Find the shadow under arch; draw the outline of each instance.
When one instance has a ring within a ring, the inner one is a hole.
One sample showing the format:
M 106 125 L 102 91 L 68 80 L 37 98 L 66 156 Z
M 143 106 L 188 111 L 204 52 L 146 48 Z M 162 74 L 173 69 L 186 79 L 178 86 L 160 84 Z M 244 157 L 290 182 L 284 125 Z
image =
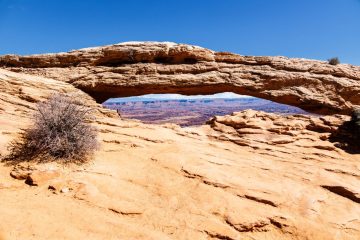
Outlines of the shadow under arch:
M 329 139 L 332 142 L 334 142 L 336 147 L 338 147 L 351 154 L 360 154 L 360 109 L 356 109 L 352 114 L 351 120 L 343 123 L 336 131 L 332 133 Z

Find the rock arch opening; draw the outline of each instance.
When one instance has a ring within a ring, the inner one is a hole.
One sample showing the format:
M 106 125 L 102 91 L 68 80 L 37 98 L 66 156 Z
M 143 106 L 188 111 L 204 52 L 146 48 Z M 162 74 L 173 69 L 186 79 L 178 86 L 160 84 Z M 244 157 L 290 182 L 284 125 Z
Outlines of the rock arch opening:
M 173 93 L 190 95 L 201 94 L 212 94 L 231 91 L 240 94 L 253 96 L 284 104 L 292 105 L 317 114 L 340 114 L 351 115 L 354 109 L 360 106 L 360 67 L 346 64 L 331 65 L 324 61 L 289 58 L 285 57 L 244 56 L 227 52 L 217 52 L 197 46 L 167 42 L 128 42 L 106 46 L 81 49 L 64 53 L 24 56 L 10 55 L 0 56 L 0 67 L 13 71 L 42 76 L 66 82 L 89 94 L 100 104 L 110 98 L 133 96 L 154 93 L 162 94 L 167 93 Z
M 203 125 L 214 116 L 221 116 L 248 109 L 258 110 L 271 113 L 286 114 L 310 114 L 299 108 L 283 104 L 276 103 L 268 100 L 243 95 L 239 95 L 231 92 L 224 92 L 222 93 L 207 95 L 192 95 L 168 94 L 149 94 L 140 96 L 120 98 L 112 98 L 102 103 L 105 107 L 116 110 L 123 118 L 136 119 L 146 123 L 157 124 L 174 123 L 184 127 L 191 126 Z

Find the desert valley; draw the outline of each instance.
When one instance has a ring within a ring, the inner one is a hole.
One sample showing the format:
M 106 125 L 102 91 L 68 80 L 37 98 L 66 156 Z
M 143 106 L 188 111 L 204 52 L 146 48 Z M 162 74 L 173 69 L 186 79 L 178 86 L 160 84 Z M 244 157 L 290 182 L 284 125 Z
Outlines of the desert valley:
M 162 42 L 130 42 L 77 50 L 65 53 L 24 56 L 12 55 L 0 56 L 0 187 L 0 239 L 258 239 L 341 239 L 360 240 L 360 153 L 359 149 L 360 123 L 360 67 L 347 64 L 332 65 L 325 61 L 277 57 L 255 57 L 215 51 L 191 45 Z M 59 92 L 79 96 L 87 107 L 94 109 L 92 124 L 99 133 L 100 147 L 91 160 L 81 164 L 71 163 L 63 164 L 59 161 L 7 161 L 9 143 L 32 123 L 32 117 L 38 103 Z M 150 109 L 146 110 L 144 102 L 101 104 L 110 98 L 136 96 L 144 94 L 173 93 L 190 95 L 220 93 L 231 92 L 262 98 L 255 101 L 240 99 L 227 103 L 222 99 L 212 100 L 210 107 L 203 99 L 190 102 L 181 100 L 150 102 Z M 165 117 L 157 117 L 163 112 L 168 112 Z M 120 115 L 113 108 L 123 109 Z M 178 117 L 183 113 L 187 118 Z
M 188 97 L 183 96 L 183 99 L 167 99 L 145 98 L 141 97 L 135 98 L 126 98 L 114 99 L 113 101 L 102 103 L 105 107 L 116 110 L 122 118 L 137 119 L 145 123 L 151 123 L 155 124 L 160 123 L 173 123 L 182 126 L 192 126 L 203 125 L 214 116 L 221 116 L 230 114 L 239 111 L 249 109 L 264 111 L 270 113 L 287 114 L 310 114 L 298 108 L 261 99 L 249 97 L 233 98 L 217 98 L 213 99 L 208 97 L 197 99 L 190 96 Z

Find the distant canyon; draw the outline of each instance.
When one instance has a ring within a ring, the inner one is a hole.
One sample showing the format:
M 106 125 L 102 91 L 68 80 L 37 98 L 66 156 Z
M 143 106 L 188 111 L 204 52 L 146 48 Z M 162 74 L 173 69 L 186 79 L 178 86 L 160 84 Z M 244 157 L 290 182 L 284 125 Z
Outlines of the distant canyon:
M 124 98 L 114 99 L 103 104 L 106 108 L 115 109 L 124 118 L 141 120 L 141 122 L 153 124 L 157 124 L 172 123 L 177 124 L 183 127 L 200 125 L 204 124 L 214 116 L 220 116 L 230 114 L 234 112 L 250 109 L 271 113 L 275 113 L 287 115 L 292 114 L 310 114 L 299 108 L 262 99 L 253 97 L 235 98 L 204 98 L 198 99 L 189 97 L 188 99 L 167 99 L 145 98 L 140 98 L 136 99 L 132 98 L 128 99 Z

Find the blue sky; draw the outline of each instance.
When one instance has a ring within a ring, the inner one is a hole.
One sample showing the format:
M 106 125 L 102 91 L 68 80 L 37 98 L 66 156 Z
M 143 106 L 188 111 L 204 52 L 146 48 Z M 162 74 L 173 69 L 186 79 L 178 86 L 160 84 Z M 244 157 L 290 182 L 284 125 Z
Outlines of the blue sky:
M 282 55 L 292 57 L 300 57 L 325 60 L 331 57 L 338 56 L 342 62 L 360 65 L 360 0 L 222 0 L 151 0 L 123 0 L 119 1 L 99 0 L 0 0 L 0 54 L 28 54 L 66 51 L 79 48 L 109 44 L 127 41 L 170 41 L 197 45 L 220 51 L 229 51 L 245 55 Z

